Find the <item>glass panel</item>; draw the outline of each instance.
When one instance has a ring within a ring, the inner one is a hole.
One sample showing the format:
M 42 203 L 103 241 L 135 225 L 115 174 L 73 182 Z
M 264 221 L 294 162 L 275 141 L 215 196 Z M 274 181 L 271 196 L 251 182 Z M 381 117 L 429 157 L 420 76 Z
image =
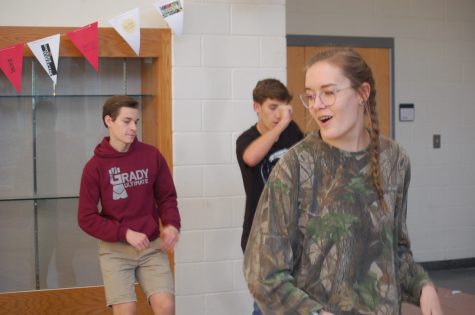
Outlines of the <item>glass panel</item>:
M 36 161 L 37 173 L 37 196 L 77 196 L 79 192 L 79 184 L 83 166 L 92 155 L 95 147 L 108 132 L 102 123 L 102 105 L 107 97 L 70 97 L 65 96 L 61 97 L 44 97 L 38 98 L 36 109 L 36 147 L 37 157 Z
M 33 201 L 0 201 L 0 251 L 1 255 L 0 264 L 0 292 L 5 292 L 29 290 L 35 289 L 35 262 L 34 239 L 34 206 Z
M 0 228 L 0 252 L 2 256 L 0 263 L 0 292 L 27 290 L 53 288 L 98 285 L 102 283 L 97 252 L 97 241 L 80 230 L 77 223 L 77 208 L 80 179 L 84 165 L 92 155 L 95 147 L 108 133 L 102 122 L 102 105 L 109 95 L 130 94 L 142 104 L 142 67 L 151 65 L 142 63 L 140 59 L 108 58 L 101 59 L 98 74 L 84 58 L 59 58 L 58 79 L 56 87 L 45 71 L 35 58 L 25 58 L 23 66 L 22 91 L 18 94 L 6 77 L 0 75 L 0 131 L 2 135 L 0 139 Z M 142 132 L 140 125 L 136 133 L 140 139 Z
M 4 198 L 8 198 L 32 196 L 33 192 L 33 159 L 32 113 L 31 98 L 5 97 L 0 97 L 0 135 L 0 145 L 1 149 L 0 154 L 0 199 Z
M 132 95 L 138 95 L 142 94 L 141 83 L 141 60 L 137 58 L 133 59 L 127 59 L 126 62 L 126 90 L 127 94 Z
M 100 58 L 99 65 L 99 72 L 95 71 L 86 59 L 82 58 L 60 58 L 58 67 L 57 84 L 55 88 L 53 82 L 40 64 L 35 60 L 29 58 L 30 62 L 33 63 L 35 81 L 33 91 L 37 95 L 115 95 L 122 94 L 137 95 L 141 94 L 141 62 L 139 58 Z M 15 91 L 12 95 L 16 95 Z
M 56 95 L 101 95 L 101 84 L 103 75 L 102 66 L 105 60 L 100 61 L 99 73 L 93 68 L 85 58 L 59 58 L 58 79 L 56 89 Z M 116 67 L 113 68 L 115 72 L 113 74 L 115 77 L 116 88 L 115 93 L 121 92 L 120 83 L 122 80 L 121 60 L 117 60 Z
M 88 93 L 90 96 L 90 92 L 97 94 L 109 95 L 124 94 L 126 93 L 126 84 L 124 78 L 125 77 L 124 70 L 126 67 L 126 60 L 122 58 L 101 58 L 99 66 L 99 79 L 94 86 L 88 86 Z
M 69 95 L 112 95 L 125 93 L 124 72 L 124 65 L 125 59 L 121 58 L 114 58 L 100 59 L 99 73 L 94 70 L 84 58 L 60 58 L 58 67 L 57 84 L 55 88 L 53 82 L 39 63 L 35 61 L 35 78 L 34 91 L 36 95 Z
M 77 213 L 78 199 L 75 198 L 71 199 L 38 200 L 38 231 L 40 282 L 40 289 L 47 289 L 81 286 L 101 285 L 102 281 L 98 258 L 97 241 L 83 232 L 79 227 L 77 223 Z

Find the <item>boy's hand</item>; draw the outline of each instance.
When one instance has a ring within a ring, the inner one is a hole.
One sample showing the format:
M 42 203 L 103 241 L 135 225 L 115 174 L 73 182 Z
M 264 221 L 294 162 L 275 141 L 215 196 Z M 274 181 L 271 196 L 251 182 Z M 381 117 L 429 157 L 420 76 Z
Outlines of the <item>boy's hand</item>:
M 150 242 L 146 234 L 134 231 L 130 229 L 128 229 L 126 233 L 126 241 L 131 245 L 138 251 L 140 251 L 148 248 L 150 244 Z
M 286 128 L 288 125 L 292 120 L 292 106 L 288 104 L 284 105 L 280 105 L 279 107 L 280 115 L 280 119 L 279 123 L 282 127 Z
M 165 251 L 169 251 L 173 250 L 179 238 L 179 232 L 175 227 L 171 225 L 166 225 L 162 230 L 160 234 L 160 236 L 162 240 L 160 248 Z

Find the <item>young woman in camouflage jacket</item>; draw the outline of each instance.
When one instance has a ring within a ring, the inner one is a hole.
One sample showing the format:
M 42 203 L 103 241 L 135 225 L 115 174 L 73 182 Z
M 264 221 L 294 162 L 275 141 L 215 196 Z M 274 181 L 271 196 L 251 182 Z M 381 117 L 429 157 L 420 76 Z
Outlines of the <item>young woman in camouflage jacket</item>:
M 380 135 L 376 111 L 375 86 L 371 70 L 361 56 L 351 49 L 336 49 L 320 53 L 312 59 L 306 73 L 305 92 L 300 95 L 302 102 L 319 126 L 319 130 L 309 135 L 287 152 L 275 167 L 261 196 L 245 253 L 244 272 L 250 290 L 264 314 L 347 315 L 374 314 L 401 315 L 401 302 L 406 301 L 420 305 L 423 315 L 441 315 L 442 311 L 436 291 L 426 272 L 413 260 L 406 223 L 407 194 L 410 178 L 410 163 L 405 151 L 393 140 Z M 370 127 L 365 127 L 365 114 L 369 115 Z

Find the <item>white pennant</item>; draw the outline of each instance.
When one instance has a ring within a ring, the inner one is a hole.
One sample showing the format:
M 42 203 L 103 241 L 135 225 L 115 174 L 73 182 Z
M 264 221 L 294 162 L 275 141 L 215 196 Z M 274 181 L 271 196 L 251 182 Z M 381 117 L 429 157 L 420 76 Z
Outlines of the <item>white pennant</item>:
M 124 39 L 134 51 L 138 56 L 140 52 L 140 33 L 139 12 L 139 8 L 134 9 L 114 18 L 110 19 L 109 22 L 114 28 Z
M 182 33 L 183 26 L 184 4 L 184 0 L 160 0 L 153 4 L 156 10 L 159 12 L 169 25 L 171 29 L 175 32 L 176 35 L 181 35 Z
M 30 49 L 53 81 L 55 86 L 57 82 L 58 64 L 59 51 L 60 33 L 52 36 L 44 38 L 31 42 L 27 43 Z

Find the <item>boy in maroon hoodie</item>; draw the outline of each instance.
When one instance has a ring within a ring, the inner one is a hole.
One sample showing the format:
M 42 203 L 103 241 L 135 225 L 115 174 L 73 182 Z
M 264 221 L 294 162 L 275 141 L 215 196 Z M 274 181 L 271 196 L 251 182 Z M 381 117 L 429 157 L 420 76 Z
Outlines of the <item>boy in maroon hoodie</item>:
M 114 314 L 135 314 L 136 309 L 135 282 L 139 282 L 155 314 L 174 314 L 175 308 L 173 280 L 166 251 L 173 250 L 179 237 L 180 217 L 177 206 L 177 197 L 171 174 L 164 158 L 156 148 L 138 141 L 136 135 L 138 120 L 138 102 L 127 96 L 111 96 L 103 106 L 103 122 L 109 131 L 109 137 L 105 137 L 95 150 L 94 155 L 85 166 L 82 174 L 79 200 L 78 219 L 79 225 L 85 232 L 99 240 L 99 257 L 106 295 L 107 305 L 112 307 Z M 159 230 L 159 218 L 164 226 Z M 101 210 L 97 209 L 100 201 Z

